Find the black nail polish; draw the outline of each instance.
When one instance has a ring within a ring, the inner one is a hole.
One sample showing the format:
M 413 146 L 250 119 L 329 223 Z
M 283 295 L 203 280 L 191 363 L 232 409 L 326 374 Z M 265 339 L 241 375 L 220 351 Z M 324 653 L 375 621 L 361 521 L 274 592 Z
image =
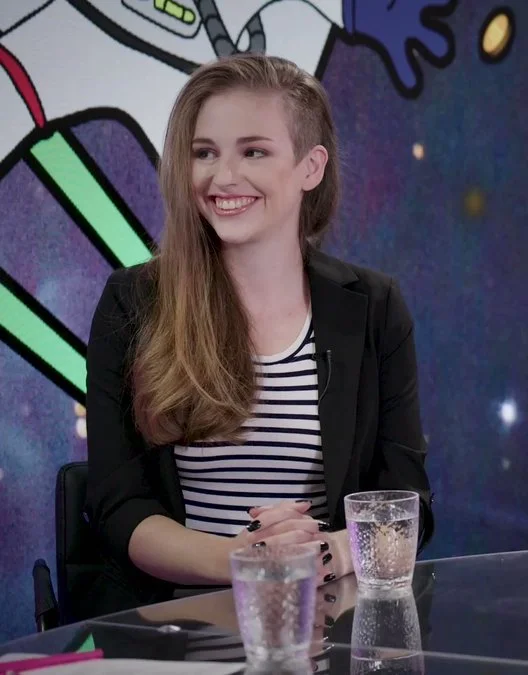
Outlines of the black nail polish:
M 255 543 L 251 546 L 254 548 L 266 547 L 266 542 L 262 541 L 260 541 Z
M 255 520 L 251 522 L 247 526 L 246 528 L 248 532 L 252 532 L 257 530 L 261 528 L 261 523 L 259 520 Z
M 333 603 L 332 604 L 336 602 L 337 598 L 335 595 L 329 593 L 324 595 L 324 600 L 329 603 Z
M 336 575 L 334 573 L 330 573 L 324 577 L 324 583 L 328 583 L 333 581 L 336 579 Z
M 319 531 L 323 531 L 325 532 L 330 530 L 330 526 L 329 523 L 323 521 L 319 521 L 318 523 L 318 527 Z
M 332 554 L 328 553 L 324 555 L 322 561 L 323 565 L 325 565 L 329 563 L 332 559 Z
M 334 626 L 335 622 L 333 618 L 327 615 L 325 616 L 325 620 L 324 622 L 326 627 L 330 627 L 329 628 Z
M 329 550 L 329 546 L 328 542 L 322 542 L 320 546 L 320 552 L 323 553 Z

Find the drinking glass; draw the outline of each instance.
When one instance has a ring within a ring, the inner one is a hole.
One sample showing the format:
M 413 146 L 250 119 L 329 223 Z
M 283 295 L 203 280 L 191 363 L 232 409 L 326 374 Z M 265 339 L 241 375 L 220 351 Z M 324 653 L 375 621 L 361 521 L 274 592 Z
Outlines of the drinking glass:
M 234 597 L 239 626 L 247 658 L 249 663 L 289 662 L 307 658 L 313 632 L 317 580 L 316 569 L 318 546 L 311 544 L 255 547 L 250 547 L 234 551 L 230 557 Z
M 344 500 L 351 555 L 359 589 L 363 587 L 389 589 L 411 585 L 416 557 L 419 522 L 419 497 L 417 493 L 408 491 L 372 491 L 347 495 Z

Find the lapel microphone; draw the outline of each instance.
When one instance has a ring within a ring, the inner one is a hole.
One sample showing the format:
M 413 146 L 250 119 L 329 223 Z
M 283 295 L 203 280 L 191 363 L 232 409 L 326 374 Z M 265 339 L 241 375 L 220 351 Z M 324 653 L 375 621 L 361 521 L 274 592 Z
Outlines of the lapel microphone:
M 326 380 L 324 388 L 322 393 L 318 400 L 318 407 L 326 394 L 328 390 L 331 378 L 332 372 L 332 351 L 328 349 L 321 352 L 317 352 L 310 357 L 316 362 L 320 361 L 325 362 L 327 366 L 326 373 Z

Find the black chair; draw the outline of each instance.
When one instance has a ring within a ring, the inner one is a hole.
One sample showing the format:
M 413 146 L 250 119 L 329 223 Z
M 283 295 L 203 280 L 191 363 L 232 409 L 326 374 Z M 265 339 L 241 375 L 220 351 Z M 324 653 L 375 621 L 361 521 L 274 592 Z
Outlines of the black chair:
M 58 603 L 54 591 L 49 568 L 45 561 L 40 559 L 35 562 L 33 570 L 35 609 L 35 618 L 38 632 L 79 620 L 74 609 L 80 605 L 79 600 L 102 570 L 103 564 L 96 539 L 85 518 L 84 511 L 88 467 L 86 462 L 73 462 L 60 467 L 57 475 L 55 493 L 56 555 L 56 563 L 58 594 Z
M 39 559 L 35 561 L 33 569 L 35 612 L 36 627 L 39 632 L 78 621 L 86 617 L 77 616 L 78 609 L 84 605 L 83 600 L 86 596 L 86 589 L 91 588 L 93 583 L 103 568 L 103 560 L 98 548 L 98 543 L 84 513 L 88 466 L 87 462 L 73 462 L 60 467 L 57 476 L 55 494 L 56 554 L 56 566 L 58 590 L 58 603 L 56 598 L 51 578 L 50 570 L 45 560 Z M 213 586 L 197 587 L 181 587 L 174 591 L 173 598 L 182 598 L 222 590 L 226 588 Z

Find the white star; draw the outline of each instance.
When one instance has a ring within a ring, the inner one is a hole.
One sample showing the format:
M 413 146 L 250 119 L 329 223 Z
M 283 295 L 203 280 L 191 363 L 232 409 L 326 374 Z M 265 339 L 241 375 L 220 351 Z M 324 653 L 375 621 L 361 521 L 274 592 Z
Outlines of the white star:
M 499 416 L 506 427 L 512 426 L 517 420 L 518 415 L 517 408 L 515 401 L 511 400 L 506 400 L 500 405 L 499 410 Z

